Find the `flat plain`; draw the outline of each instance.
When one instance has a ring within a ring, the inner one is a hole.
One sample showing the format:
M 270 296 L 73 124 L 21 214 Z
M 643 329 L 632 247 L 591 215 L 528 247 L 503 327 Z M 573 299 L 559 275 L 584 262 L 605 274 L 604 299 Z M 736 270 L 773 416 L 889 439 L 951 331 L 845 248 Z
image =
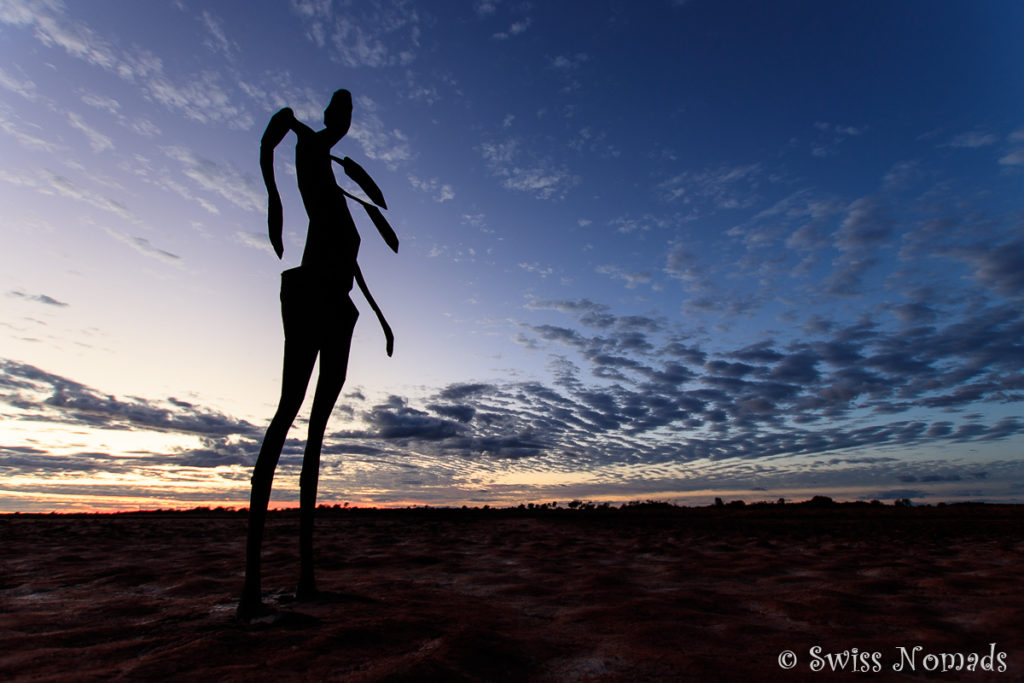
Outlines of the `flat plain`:
M 944 680 L 1019 680 L 1024 674 L 1024 595 L 1019 572 L 1024 563 L 1024 510 L 1019 506 L 750 505 L 743 507 L 676 508 L 657 504 L 607 510 L 385 510 L 324 508 L 318 511 L 317 544 L 320 588 L 331 594 L 319 604 L 289 602 L 297 575 L 297 516 L 290 511 L 271 513 L 264 553 L 266 600 L 285 613 L 274 623 L 240 624 L 233 615 L 242 579 L 245 513 L 219 510 L 98 515 L 3 515 L 0 525 L 0 680 L 488 680 L 826 680 L 841 661 L 842 679 L 868 672 L 873 680 L 903 677 L 892 670 L 904 651 L 914 654 L 917 675 Z M 925 670 L 927 654 L 977 654 L 977 670 Z M 980 670 L 993 650 L 1004 653 L 1005 673 Z M 787 649 L 796 656 L 796 666 L 783 670 L 778 660 Z

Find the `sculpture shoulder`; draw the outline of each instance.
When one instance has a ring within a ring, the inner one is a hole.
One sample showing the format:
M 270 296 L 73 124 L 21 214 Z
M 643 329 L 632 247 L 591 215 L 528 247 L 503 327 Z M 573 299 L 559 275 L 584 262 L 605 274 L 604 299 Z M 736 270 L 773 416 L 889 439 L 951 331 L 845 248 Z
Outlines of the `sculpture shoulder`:
M 268 124 L 262 140 L 263 144 L 270 143 L 273 147 L 283 138 L 288 131 L 293 131 L 300 139 L 313 133 L 312 129 L 300 121 L 295 117 L 294 112 L 290 107 L 285 107 L 277 111 L 271 118 Z

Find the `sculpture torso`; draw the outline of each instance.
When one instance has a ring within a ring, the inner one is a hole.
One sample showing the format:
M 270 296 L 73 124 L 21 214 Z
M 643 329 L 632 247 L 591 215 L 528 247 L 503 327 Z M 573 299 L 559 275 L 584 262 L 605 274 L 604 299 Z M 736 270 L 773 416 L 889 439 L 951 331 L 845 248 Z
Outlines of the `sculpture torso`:
M 296 122 L 295 130 L 297 137 L 295 160 L 298 187 L 309 219 L 308 233 L 301 263 L 319 274 L 336 280 L 347 291 L 351 289 L 360 239 L 346 202 L 335 180 L 330 153 L 331 142 L 325 131 L 315 132 L 303 124 Z

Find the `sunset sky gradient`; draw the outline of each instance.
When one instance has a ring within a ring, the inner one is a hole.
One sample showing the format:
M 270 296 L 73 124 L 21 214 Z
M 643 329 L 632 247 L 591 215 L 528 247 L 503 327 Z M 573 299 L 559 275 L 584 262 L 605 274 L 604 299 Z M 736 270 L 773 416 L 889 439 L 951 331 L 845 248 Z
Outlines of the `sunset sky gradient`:
M 246 505 L 249 474 L 280 389 L 279 272 L 300 262 L 306 220 L 294 182 L 293 135 L 278 148 L 275 162 L 285 210 L 285 255 L 278 262 L 266 237 L 266 196 L 258 170 L 259 139 L 270 116 L 284 105 L 317 129 L 333 90 L 344 87 L 354 95 L 353 127 L 334 152 L 358 160 L 382 187 L 402 249 L 393 255 L 357 208 L 362 270 L 397 335 L 394 358 L 362 296 L 348 378 L 325 441 L 320 500 L 325 503 L 471 505 L 540 501 L 657 499 L 702 504 L 716 497 L 957 500 L 1024 501 L 1024 40 L 1024 4 L 990 2 L 750 2 L 729 1 L 573 2 L 344 0 L 238 3 L 0 0 L 0 512 Z M 295 504 L 308 401 L 287 442 L 275 486 L 275 504 Z

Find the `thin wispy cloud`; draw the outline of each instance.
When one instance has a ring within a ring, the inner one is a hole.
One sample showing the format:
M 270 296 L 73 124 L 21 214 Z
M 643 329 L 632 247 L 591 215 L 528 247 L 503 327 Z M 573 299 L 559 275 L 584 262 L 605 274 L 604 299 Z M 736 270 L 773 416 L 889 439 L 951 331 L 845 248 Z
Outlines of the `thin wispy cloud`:
M 84 188 L 66 176 L 50 173 L 41 176 L 41 182 L 30 181 L 30 185 L 43 194 L 55 194 L 85 203 L 103 211 L 111 213 L 129 222 L 137 223 L 139 219 L 136 214 L 121 202 L 96 191 Z
M 28 79 L 19 79 L 2 68 L 0 68 L 0 87 L 17 94 L 29 100 L 35 100 L 37 93 L 35 83 Z
M 503 186 L 508 189 L 531 194 L 540 199 L 562 199 L 580 180 L 566 167 L 546 158 L 528 158 L 522 150 L 520 141 L 512 137 L 494 142 L 485 142 L 480 147 L 480 152 L 493 175 L 500 179 Z
M 441 203 L 451 200 L 455 198 L 455 192 L 451 185 L 446 183 L 442 183 L 436 178 L 425 180 L 419 178 L 413 175 L 409 175 L 409 182 L 415 189 L 430 194 L 436 202 Z
M 29 294 L 22 291 L 9 291 L 9 295 L 22 299 L 35 302 L 46 305 L 61 308 L 69 306 L 69 304 L 58 300 L 44 294 Z
M 759 164 L 748 164 L 707 169 L 698 172 L 688 171 L 673 176 L 658 184 L 657 189 L 664 200 L 671 202 L 680 201 L 684 203 L 707 202 L 715 209 L 736 209 L 751 206 L 756 200 L 756 191 L 761 181 Z
M 349 68 L 376 68 L 406 66 L 415 61 L 421 34 L 419 14 L 416 7 L 406 0 L 375 0 L 350 6 L 335 12 L 330 2 L 308 0 L 292 0 L 291 5 L 292 11 L 306 22 L 308 39 L 321 48 L 329 48 L 332 57 Z
M 26 148 L 40 150 L 52 153 L 62 149 L 61 145 L 45 137 L 45 133 L 39 126 L 23 121 L 0 102 L 0 129 L 7 135 L 13 138 L 22 146 Z
M 976 130 L 959 134 L 955 136 L 946 143 L 947 146 L 955 148 L 975 149 L 989 146 L 996 143 L 998 138 L 995 134 L 981 130 Z
M 866 126 L 856 126 L 844 124 L 838 124 L 823 122 L 817 122 L 813 125 L 818 132 L 816 138 L 811 147 L 811 153 L 814 157 L 825 158 L 838 154 L 843 143 L 850 138 L 865 134 Z
M 69 112 L 67 116 L 69 124 L 74 128 L 80 131 L 86 136 L 93 151 L 97 153 L 114 148 L 114 144 L 111 138 L 85 123 L 77 113 Z
M 360 144 L 364 153 L 367 157 L 384 163 L 390 168 L 394 169 L 414 156 L 411 146 L 406 135 L 398 128 L 388 129 L 378 114 L 376 102 L 366 96 L 356 96 L 356 104 L 358 111 L 358 121 L 353 123 L 348 135 Z
M 643 271 L 632 271 L 626 270 L 616 265 L 601 265 L 596 268 L 596 272 L 625 282 L 625 286 L 629 289 L 633 289 L 641 285 L 645 285 L 651 283 L 651 273 Z
M 114 98 L 96 93 L 87 92 L 82 94 L 81 101 L 89 106 L 107 113 L 114 116 L 118 116 L 122 105 Z
M 506 30 L 497 32 L 492 35 L 492 38 L 496 40 L 507 40 L 520 35 L 528 30 L 532 22 L 531 17 L 525 17 L 510 24 Z
M 171 252 L 154 246 L 147 238 L 136 235 L 131 235 L 108 228 L 104 228 L 110 236 L 126 244 L 144 256 L 155 258 L 167 264 L 177 266 L 181 266 L 181 257 L 177 254 Z
M 228 59 L 234 59 L 239 50 L 237 43 L 227 37 L 222 20 L 208 10 L 203 10 L 199 17 L 202 25 L 207 32 L 208 36 L 204 43 L 208 48 L 221 54 Z
M 145 49 L 120 49 L 85 23 L 67 18 L 64 6 L 60 3 L 29 2 L 25 0 L 11 0 L 0 14 L 0 21 L 11 25 L 35 27 L 35 36 L 43 45 L 61 48 L 71 56 L 115 74 L 127 82 L 137 84 L 146 96 L 201 123 L 218 122 L 243 129 L 250 127 L 253 123 L 251 116 L 237 105 L 222 85 L 221 76 L 213 71 L 203 71 L 183 79 L 173 79 L 165 73 L 162 60 Z
M 232 165 L 221 163 L 205 158 L 191 150 L 180 146 L 169 146 L 162 149 L 167 157 L 180 163 L 183 175 L 208 192 L 218 195 L 243 210 L 262 212 L 266 201 L 257 189 L 255 179 L 239 170 Z
M 999 162 L 1001 165 L 1010 166 L 1024 166 L 1024 149 L 1017 149 L 999 158 Z

